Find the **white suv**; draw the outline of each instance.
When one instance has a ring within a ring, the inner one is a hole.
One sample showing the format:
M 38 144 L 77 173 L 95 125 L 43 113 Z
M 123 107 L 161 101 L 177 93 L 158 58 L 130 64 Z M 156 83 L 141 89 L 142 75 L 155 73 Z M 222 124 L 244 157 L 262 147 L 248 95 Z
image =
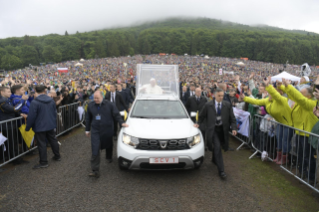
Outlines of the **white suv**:
M 163 74 L 163 66 L 161 66 L 162 79 L 159 74 L 154 74 L 154 70 L 156 70 L 156 66 L 152 65 L 143 65 L 140 70 L 145 66 L 154 68 L 152 76 L 156 76 L 158 89 L 143 89 L 143 84 L 137 87 L 137 92 L 139 92 L 126 121 L 129 127 L 121 129 L 118 138 L 117 151 L 118 163 L 120 169 L 134 169 L 138 170 L 143 169 L 186 169 L 199 168 L 203 162 L 205 149 L 202 135 L 198 129 L 193 126 L 194 125 L 183 104 L 179 99 L 179 91 L 177 87 L 172 93 L 172 87 L 179 86 L 175 78 L 175 83 L 165 81 L 163 78 L 167 79 L 167 73 Z M 153 91 L 157 94 L 149 93 L 141 93 L 144 91 Z M 178 70 L 175 65 L 173 71 Z M 150 82 L 150 77 L 148 74 L 148 82 Z M 151 83 L 155 79 L 151 77 Z M 161 89 L 164 91 L 158 95 Z M 150 68 L 145 69 L 150 71 Z

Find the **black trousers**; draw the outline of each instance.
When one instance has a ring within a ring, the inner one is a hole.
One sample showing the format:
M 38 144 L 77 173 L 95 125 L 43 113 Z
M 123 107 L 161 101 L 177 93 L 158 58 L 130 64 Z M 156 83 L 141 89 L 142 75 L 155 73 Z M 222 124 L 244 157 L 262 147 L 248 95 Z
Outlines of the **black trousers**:
M 222 143 L 224 139 L 224 135 L 223 128 L 222 126 L 216 126 L 215 129 L 213 137 L 213 143 L 212 160 L 215 165 L 216 165 L 219 172 L 224 172 L 224 166 L 221 147 L 221 141 Z
M 54 129 L 53 130 L 42 132 L 35 133 L 35 138 L 37 142 L 38 146 L 39 155 L 40 159 L 40 164 L 46 164 L 48 163 L 47 156 L 47 150 L 46 139 L 50 144 L 52 151 L 57 159 L 58 158 L 60 157 L 59 149 L 59 145 L 57 141 Z
M 106 159 L 112 159 L 113 153 L 113 140 L 111 144 L 108 149 L 107 147 L 106 149 Z
M 98 155 L 93 155 L 92 153 L 91 160 L 91 168 L 93 172 L 99 172 L 100 162 L 100 149 L 98 152 Z M 106 148 L 106 159 L 112 159 L 113 153 L 113 142 L 112 145 L 108 148 Z

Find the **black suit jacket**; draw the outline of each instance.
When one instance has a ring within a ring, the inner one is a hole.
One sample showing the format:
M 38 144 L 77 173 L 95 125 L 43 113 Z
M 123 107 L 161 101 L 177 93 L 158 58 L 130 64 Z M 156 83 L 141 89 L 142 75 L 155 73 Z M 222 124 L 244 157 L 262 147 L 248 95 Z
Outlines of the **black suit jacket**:
M 208 147 L 210 151 L 212 151 L 213 137 L 215 129 L 216 119 L 216 114 L 217 114 L 215 106 L 215 100 L 214 100 L 205 104 L 199 115 L 198 120 L 199 125 L 205 124 L 206 126 L 206 134 L 205 134 Z M 223 125 L 224 138 L 222 142 L 221 140 L 221 145 L 224 150 L 227 151 L 229 146 L 229 130 L 231 126 L 232 130 L 237 130 L 237 126 L 236 119 L 234 115 L 232 105 L 227 101 L 222 101 L 221 116 L 222 121 Z
M 116 106 L 119 111 L 123 111 L 125 109 L 127 112 L 128 110 L 128 108 L 123 99 L 123 98 L 119 92 L 116 92 L 115 99 Z M 109 92 L 105 95 L 105 99 L 111 102 L 111 92 Z
M 226 93 L 224 93 L 224 96 L 223 101 L 228 101 L 230 104 L 231 102 L 229 95 Z
M 199 113 L 207 102 L 207 99 L 201 96 L 200 99 L 199 104 L 196 100 L 195 96 L 191 96 L 193 97 L 189 97 L 187 102 L 185 106 L 189 114 L 192 112 L 196 112 L 199 111 Z M 196 118 L 192 118 L 192 119 L 194 123 L 196 122 Z
M 184 93 L 184 97 L 183 94 L 183 90 L 180 95 L 180 98 L 184 105 L 186 105 L 187 102 L 190 94 L 189 93 L 188 91 Z

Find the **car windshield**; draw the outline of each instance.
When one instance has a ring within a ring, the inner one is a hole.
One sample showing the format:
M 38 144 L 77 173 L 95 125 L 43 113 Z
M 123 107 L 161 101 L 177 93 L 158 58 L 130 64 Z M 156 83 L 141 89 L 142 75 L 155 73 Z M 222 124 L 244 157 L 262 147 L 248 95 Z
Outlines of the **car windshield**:
M 159 100 L 137 100 L 132 110 L 131 117 L 136 118 L 150 118 L 169 119 L 173 119 L 171 118 L 177 119 L 188 118 L 188 116 L 182 105 L 179 101 Z

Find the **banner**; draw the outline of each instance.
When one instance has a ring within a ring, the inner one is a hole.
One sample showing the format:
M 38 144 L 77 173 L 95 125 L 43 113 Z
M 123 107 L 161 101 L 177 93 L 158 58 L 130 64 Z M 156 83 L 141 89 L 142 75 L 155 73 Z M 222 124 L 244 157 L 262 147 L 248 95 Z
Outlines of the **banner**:
M 222 69 L 223 68 L 219 69 L 219 75 L 222 75 L 223 73 Z
M 237 126 L 238 133 L 239 133 L 244 136 L 249 137 L 249 127 L 250 117 L 250 113 L 242 110 L 235 107 L 233 107 L 233 111 L 236 118 Z

